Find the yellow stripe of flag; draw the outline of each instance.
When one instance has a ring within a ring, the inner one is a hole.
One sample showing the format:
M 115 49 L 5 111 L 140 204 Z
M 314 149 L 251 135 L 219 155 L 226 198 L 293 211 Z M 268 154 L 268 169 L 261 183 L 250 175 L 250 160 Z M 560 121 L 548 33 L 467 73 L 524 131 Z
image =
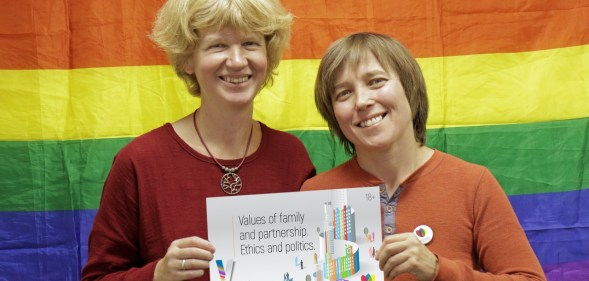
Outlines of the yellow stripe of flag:
M 134 66 L 130 67 L 96 68 L 65 70 L 0 70 L 0 121 L 0 140 L 83 139 L 135 136 L 169 121 L 173 121 L 189 113 L 198 105 L 199 100 L 188 95 L 183 84 L 168 66 Z M 432 127 L 535 122 L 589 117 L 589 49 L 589 45 L 532 52 L 426 58 L 418 59 L 426 77 L 430 100 L 430 115 L 428 125 Z M 284 130 L 325 129 L 325 123 L 316 111 L 313 96 L 313 85 L 319 61 L 310 59 L 282 61 L 275 84 L 261 93 L 256 100 L 254 117 L 277 129 Z

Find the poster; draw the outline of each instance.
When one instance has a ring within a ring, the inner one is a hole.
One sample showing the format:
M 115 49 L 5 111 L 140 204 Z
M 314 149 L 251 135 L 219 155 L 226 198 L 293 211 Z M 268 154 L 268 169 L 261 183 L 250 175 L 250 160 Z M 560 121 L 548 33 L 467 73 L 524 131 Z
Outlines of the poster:
M 384 280 L 374 256 L 382 242 L 379 187 L 363 187 L 359 188 L 223 197 L 207 198 L 208 238 L 216 247 L 215 259 L 210 263 L 210 280 L 237 281 L 262 280 L 295 281 L 347 280 L 378 281 Z

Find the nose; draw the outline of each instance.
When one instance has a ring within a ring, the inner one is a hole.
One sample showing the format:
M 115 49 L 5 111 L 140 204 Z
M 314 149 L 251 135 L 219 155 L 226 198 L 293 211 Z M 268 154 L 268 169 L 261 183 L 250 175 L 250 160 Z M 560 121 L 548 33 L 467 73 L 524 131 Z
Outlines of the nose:
M 233 46 L 233 47 L 229 49 L 229 52 L 228 57 L 226 62 L 227 66 L 235 68 L 239 68 L 243 67 L 247 65 L 247 59 L 245 55 L 245 51 L 240 47 L 242 46 Z
M 374 102 L 371 91 L 370 90 L 365 88 L 366 87 L 359 87 L 359 88 L 356 92 L 356 108 L 359 110 L 363 110 L 370 107 L 370 106 L 374 104 Z

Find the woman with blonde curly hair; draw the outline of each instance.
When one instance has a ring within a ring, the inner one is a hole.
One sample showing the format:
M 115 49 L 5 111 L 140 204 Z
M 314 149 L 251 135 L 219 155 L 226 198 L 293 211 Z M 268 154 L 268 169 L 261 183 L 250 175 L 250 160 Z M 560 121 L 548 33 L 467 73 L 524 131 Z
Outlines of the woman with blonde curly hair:
M 200 97 L 201 105 L 194 112 L 175 122 L 166 124 L 133 140 L 117 154 L 104 186 L 101 202 L 89 240 L 89 259 L 82 272 L 83 280 L 208 280 L 208 264 L 213 258 L 215 247 L 207 240 L 206 197 L 297 191 L 305 180 L 315 174 L 315 170 L 302 143 L 293 135 L 275 130 L 253 119 L 253 99 L 263 87 L 271 83 L 283 51 L 289 40 L 292 17 L 277 0 L 168 0 L 158 13 L 151 36 L 152 40 L 165 51 L 178 76 L 185 81 L 190 94 Z

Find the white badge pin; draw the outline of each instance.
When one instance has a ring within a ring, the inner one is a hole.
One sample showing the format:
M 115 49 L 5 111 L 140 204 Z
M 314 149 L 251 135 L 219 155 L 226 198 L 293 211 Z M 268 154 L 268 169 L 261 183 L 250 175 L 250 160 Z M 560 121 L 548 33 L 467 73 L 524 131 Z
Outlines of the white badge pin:
M 415 236 L 419 239 L 421 243 L 425 245 L 429 243 L 433 238 L 433 231 L 429 226 L 425 225 L 420 225 L 415 228 L 413 232 Z

